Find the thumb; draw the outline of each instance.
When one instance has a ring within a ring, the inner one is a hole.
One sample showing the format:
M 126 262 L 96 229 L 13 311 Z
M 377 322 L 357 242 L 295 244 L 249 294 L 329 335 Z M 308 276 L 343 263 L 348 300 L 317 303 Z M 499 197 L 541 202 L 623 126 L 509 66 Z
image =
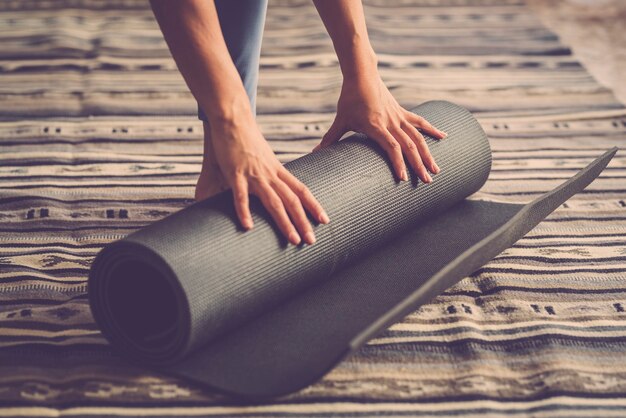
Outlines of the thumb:
M 321 141 L 313 150 L 314 151 L 324 148 L 338 141 L 341 137 L 345 131 L 341 126 L 341 125 L 336 118 L 331 126 L 323 137 Z

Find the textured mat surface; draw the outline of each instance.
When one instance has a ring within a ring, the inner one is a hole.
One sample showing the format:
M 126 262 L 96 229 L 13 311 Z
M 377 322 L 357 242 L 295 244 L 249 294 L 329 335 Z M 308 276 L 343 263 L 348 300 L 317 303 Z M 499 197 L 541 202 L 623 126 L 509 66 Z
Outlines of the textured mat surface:
M 510 249 L 357 352 L 316 385 L 275 404 L 243 409 L 230 406 L 225 399 L 172 378 L 129 366 L 111 353 L 89 314 L 85 287 L 90 262 L 102 246 L 190 204 L 201 157 L 200 126 L 194 118 L 195 105 L 176 71 L 144 2 L 56 2 L 53 9 L 50 2 L 1 2 L 0 83 L 1 193 L 0 394 L 2 406 L 27 405 L 32 415 L 148 413 L 161 416 L 186 415 L 309 416 L 314 413 L 332 416 L 417 415 L 483 412 L 497 416 L 506 411 L 551 416 L 579 414 L 622 415 L 626 388 L 625 343 L 626 293 L 624 157 L 618 153 L 600 179 L 563 206 Z M 495 162 L 491 174 L 479 197 L 495 202 L 522 203 L 552 189 L 610 146 L 624 146 L 626 113 L 609 92 L 596 83 L 551 32 L 542 27 L 521 2 L 501 0 L 368 2 L 367 12 L 372 39 L 380 56 L 382 74 L 402 104 L 408 107 L 429 99 L 449 99 L 472 110 L 489 136 Z M 310 2 L 274 2 L 269 13 L 262 63 L 259 108 L 261 126 L 284 162 L 312 149 L 331 120 L 341 81 L 332 48 Z
M 443 212 L 479 190 L 487 180 L 491 167 L 491 152 L 487 138 L 479 123 L 468 111 L 452 103 L 438 101 L 420 105 L 414 111 L 449 134 L 445 141 L 428 140 L 432 152 L 443 172 L 429 185 L 422 183 L 412 171 L 410 182 L 397 182 L 382 150 L 356 134 L 329 149 L 310 154 L 286 164 L 290 171 L 312 190 L 332 219 L 332 224 L 317 226 L 318 243 L 313 246 L 289 246 L 258 201 L 252 205 L 256 227 L 254 233 L 244 233 L 239 229 L 230 192 L 196 204 L 108 246 L 96 259 L 90 272 L 89 291 L 90 305 L 98 323 L 111 341 L 140 361 L 161 364 L 179 360 L 263 313 L 280 305 L 324 280 L 339 280 L 332 277 L 346 266 L 370 257 L 383 246 L 390 246 L 409 230 Z M 254 354 L 260 345 L 279 346 L 292 337 L 285 327 L 281 340 L 258 333 L 244 344 L 255 348 L 245 356 L 251 363 L 268 364 L 277 353 Z M 363 327 L 341 333 L 328 323 L 331 332 L 338 336 L 326 346 L 344 345 L 335 349 L 342 353 Z M 371 309 L 372 302 L 354 299 L 354 289 L 340 287 L 337 292 L 343 295 L 345 304 L 355 304 L 355 311 Z M 321 351 L 299 355 L 295 352 L 281 360 L 286 364 L 293 358 L 302 363 L 329 362 Z M 438 271 L 425 265 L 443 266 L 431 255 L 416 253 L 401 273 L 408 274 L 418 265 L 414 257 L 423 257 L 423 270 Z M 320 298 L 315 309 L 321 314 L 329 309 L 328 302 Z M 238 376 L 241 383 L 254 379 L 250 370 Z M 309 367 L 308 374 L 318 376 L 328 368 Z M 307 321 L 312 339 L 320 334 L 311 321 Z M 276 370 L 277 380 L 289 380 L 289 374 Z M 377 268 L 391 272 L 393 265 L 386 262 Z M 259 387 L 271 394 L 271 384 L 267 381 Z M 466 249 L 481 238 L 465 239 Z M 459 225 L 450 218 L 450 235 Z M 210 367 L 202 370 L 201 375 L 214 373 Z M 370 287 L 369 280 L 364 280 L 360 287 Z M 507 219 L 494 212 L 493 218 Z M 386 310 L 393 308 L 392 302 L 387 302 Z M 345 315 L 342 321 L 355 322 Z M 389 287 L 397 286 L 390 278 Z M 238 363 L 236 355 L 230 363 Z

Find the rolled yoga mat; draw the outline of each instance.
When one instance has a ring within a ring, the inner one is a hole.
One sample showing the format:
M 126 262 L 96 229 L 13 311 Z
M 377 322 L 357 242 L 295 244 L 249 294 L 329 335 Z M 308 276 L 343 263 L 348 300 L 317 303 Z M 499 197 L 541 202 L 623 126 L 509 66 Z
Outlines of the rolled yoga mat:
M 526 205 L 465 199 L 483 186 L 491 169 L 491 153 L 485 133 L 470 112 L 447 101 L 426 102 L 412 110 L 449 135 L 442 142 L 426 137 L 431 151 L 441 169 L 431 184 L 423 184 L 412 171 L 409 182 L 396 182 L 383 150 L 363 136 L 355 135 L 332 146 L 290 162 L 285 166 L 309 188 L 330 215 L 331 223 L 315 226 L 317 244 L 294 246 L 286 242 L 258 200 L 250 199 L 255 228 L 247 233 L 239 228 L 230 191 L 194 204 L 105 247 L 95 258 L 89 277 L 89 302 L 97 324 L 116 350 L 134 362 L 242 398 L 272 397 L 296 391 L 318 380 L 344 357 L 381 331 L 471 273 L 519 239 L 556 208 L 595 179 L 617 151 L 610 150 L 561 186 Z

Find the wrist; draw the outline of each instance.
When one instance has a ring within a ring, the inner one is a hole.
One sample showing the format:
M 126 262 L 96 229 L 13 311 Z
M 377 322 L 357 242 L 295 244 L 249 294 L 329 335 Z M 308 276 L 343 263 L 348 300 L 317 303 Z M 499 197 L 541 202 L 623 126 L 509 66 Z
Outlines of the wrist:
M 209 111 L 205 111 L 210 125 L 215 128 L 219 127 L 222 129 L 233 126 L 240 121 L 252 115 L 252 111 L 249 100 L 245 91 L 244 92 L 232 95 L 223 96 L 208 106 Z
M 370 77 L 378 73 L 377 64 L 378 66 L 378 60 L 376 55 L 368 40 L 360 37 L 359 35 L 355 35 L 348 40 L 344 41 L 341 46 L 337 46 L 338 56 L 341 70 L 344 80 L 348 80 L 357 79 L 365 77 Z

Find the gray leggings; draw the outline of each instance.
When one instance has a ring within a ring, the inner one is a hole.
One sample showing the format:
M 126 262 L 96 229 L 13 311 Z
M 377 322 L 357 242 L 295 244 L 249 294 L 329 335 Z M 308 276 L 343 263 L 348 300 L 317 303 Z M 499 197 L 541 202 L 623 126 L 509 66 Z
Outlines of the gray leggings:
M 259 62 L 262 38 L 268 0 L 215 0 L 216 7 L 220 24 L 228 50 L 240 76 L 250 101 L 253 113 L 256 114 L 256 99 L 259 69 Z M 198 119 L 208 122 L 207 116 L 198 104 Z

